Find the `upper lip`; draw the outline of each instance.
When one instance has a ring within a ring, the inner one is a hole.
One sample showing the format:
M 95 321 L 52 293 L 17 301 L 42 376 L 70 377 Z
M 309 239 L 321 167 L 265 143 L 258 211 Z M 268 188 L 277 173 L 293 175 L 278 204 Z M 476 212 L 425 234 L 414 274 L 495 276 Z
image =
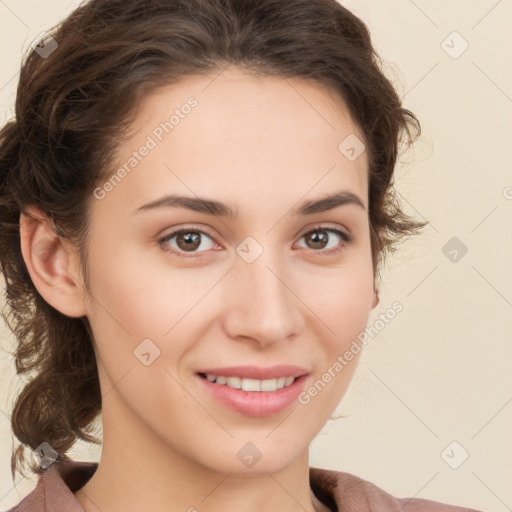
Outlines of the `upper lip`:
M 246 378 L 260 380 L 264 380 L 273 379 L 281 377 L 299 377 L 308 373 L 308 371 L 304 368 L 292 365 L 276 365 L 269 367 L 245 366 L 238 366 L 219 368 L 210 368 L 198 370 L 198 373 L 210 374 L 218 376 Z

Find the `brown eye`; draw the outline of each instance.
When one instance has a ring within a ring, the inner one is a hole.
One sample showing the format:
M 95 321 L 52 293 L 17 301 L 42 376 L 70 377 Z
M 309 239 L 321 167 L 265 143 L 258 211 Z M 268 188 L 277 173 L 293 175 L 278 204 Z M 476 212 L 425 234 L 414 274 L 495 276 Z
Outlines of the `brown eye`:
M 316 252 L 322 252 L 331 253 L 343 249 L 347 243 L 351 241 L 351 237 L 342 231 L 337 229 L 324 227 L 319 227 L 310 231 L 302 236 L 305 240 L 306 244 L 306 248 L 312 249 Z M 330 235 L 335 234 L 340 239 L 343 241 L 336 243 L 336 237 Z M 335 244 L 328 246 L 332 238 Z
M 312 244 L 311 248 L 316 249 L 324 249 L 329 237 L 325 231 L 315 231 L 305 235 L 306 244 Z
M 165 236 L 159 240 L 159 244 L 167 251 L 172 252 L 184 257 L 199 257 L 203 253 L 217 246 L 210 234 L 198 229 L 182 229 L 173 232 Z M 306 240 L 306 249 L 310 249 L 320 254 L 331 254 L 342 250 L 352 240 L 352 236 L 338 229 L 323 226 L 321 226 L 304 234 L 301 238 Z
M 191 232 L 180 233 L 180 234 L 176 235 L 176 243 L 179 248 L 186 251 L 193 251 L 199 247 L 201 242 L 201 235 L 197 233 Z
M 159 240 L 160 244 L 166 246 L 166 250 L 171 250 L 180 253 L 189 253 L 202 252 L 205 250 L 211 249 L 214 244 L 212 242 L 210 248 L 206 242 L 207 247 L 204 247 L 204 237 L 213 242 L 211 236 L 201 230 L 183 229 L 169 234 Z M 202 246 L 202 250 L 198 251 L 196 250 Z M 172 244 L 173 238 L 175 240 Z

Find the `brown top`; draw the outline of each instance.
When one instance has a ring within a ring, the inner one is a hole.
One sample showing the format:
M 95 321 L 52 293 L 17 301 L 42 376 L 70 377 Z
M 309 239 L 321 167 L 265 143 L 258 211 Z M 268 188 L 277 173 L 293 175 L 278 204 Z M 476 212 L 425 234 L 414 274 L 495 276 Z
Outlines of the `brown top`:
M 374 484 L 348 473 L 316 468 L 310 468 L 310 485 L 317 498 L 334 512 L 392 512 L 480 512 L 473 509 L 465 508 L 417 498 L 395 498 Z M 85 512 L 76 498 L 73 493 L 82 488 L 92 476 L 99 463 L 68 460 L 60 462 L 55 462 L 44 471 L 38 478 L 37 484 L 33 491 L 7 512 Z

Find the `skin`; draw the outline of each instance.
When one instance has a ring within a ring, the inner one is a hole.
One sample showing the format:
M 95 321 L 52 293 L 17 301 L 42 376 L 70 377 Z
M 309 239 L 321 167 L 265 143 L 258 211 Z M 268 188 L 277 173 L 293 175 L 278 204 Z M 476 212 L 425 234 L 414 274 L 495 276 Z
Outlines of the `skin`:
M 127 512 L 144 510 L 230 512 L 329 510 L 313 496 L 309 484 L 308 451 L 310 443 L 325 424 L 347 390 L 357 365 L 358 354 L 306 406 L 298 403 L 275 415 L 255 418 L 231 410 L 207 395 L 195 373 L 199 368 L 244 365 L 297 364 L 310 372 L 303 389 L 309 388 L 343 354 L 366 325 L 375 301 L 368 215 L 368 165 L 366 153 L 350 162 L 337 148 L 350 133 L 364 139 L 340 98 L 315 83 L 272 77 L 255 77 L 231 66 L 221 74 L 191 78 L 152 93 L 140 104 L 130 137 L 118 148 L 115 165 L 120 166 L 142 145 L 155 128 L 193 95 L 199 104 L 102 199 L 91 199 L 88 256 L 91 296 L 84 291 L 76 249 L 57 237 L 42 214 L 32 208 L 32 217 L 21 215 L 22 251 L 32 279 L 45 299 L 64 314 L 75 317 L 86 315 L 92 327 L 103 398 L 103 447 L 98 469 L 88 484 L 75 494 L 85 511 Z M 205 197 L 226 203 L 239 212 L 236 220 L 178 208 L 164 207 L 133 213 L 136 209 L 169 193 Z M 351 204 L 303 217 L 290 214 L 299 203 L 343 190 L 357 194 L 365 208 Z M 192 258 L 177 237 L 160 245 L 157 239 L 182 228 L 207 230 Z M 324 232 L 326 250 L 303 235 L 325 224 L 352 234 L 353 240 L 347 243 L 333 232 Z M 248 235 L 254 238 L 264 251 L 253 263 L 247 263 L 235 250 Z M 147 337 L 160 349 L 160 355 L 147 367 L 134 356 L 134 351 Z M 248 441 L 254 444 L 263 456 L 252 468 L 245 467 L 235 455 Z M 35 248 L 42 240 L 53 241 L 46 258 L 37 258 Z M 342 247 L 339 252 L 324 254 L 332 247 Z

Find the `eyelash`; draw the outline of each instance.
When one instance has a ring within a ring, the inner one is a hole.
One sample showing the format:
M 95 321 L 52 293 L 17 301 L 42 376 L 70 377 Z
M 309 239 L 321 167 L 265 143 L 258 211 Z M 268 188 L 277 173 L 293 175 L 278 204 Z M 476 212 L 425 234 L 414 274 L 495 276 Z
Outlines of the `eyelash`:
M 182 233 L 199 233 L 208 237 L 215 241 L 212 235 L 200 229 L 192 228 L 184 228 L 166 235 L 158 240 L 159 245 L 167 252 L 171 252 L 185 258 L 190 258 L 201 257 L 201 253 L 208 251 L 200 251 L 196 253 L 192 253 L 188 254 L 182 251 L 177 250 L 168 246 L 164 247 L 169 240 Z M 344 249 L 346 245 L 352 242 L 353 238 L 352 236 L 338 229 L 327 226 L 319 226 L 301 235 L 301 239 L 310 234 L 320 231 L 324 231 L 339 235 L 343 242 L 335 248 L 324 250 L 312 251 L 319 254 L 330 255 L 339 252 Z

